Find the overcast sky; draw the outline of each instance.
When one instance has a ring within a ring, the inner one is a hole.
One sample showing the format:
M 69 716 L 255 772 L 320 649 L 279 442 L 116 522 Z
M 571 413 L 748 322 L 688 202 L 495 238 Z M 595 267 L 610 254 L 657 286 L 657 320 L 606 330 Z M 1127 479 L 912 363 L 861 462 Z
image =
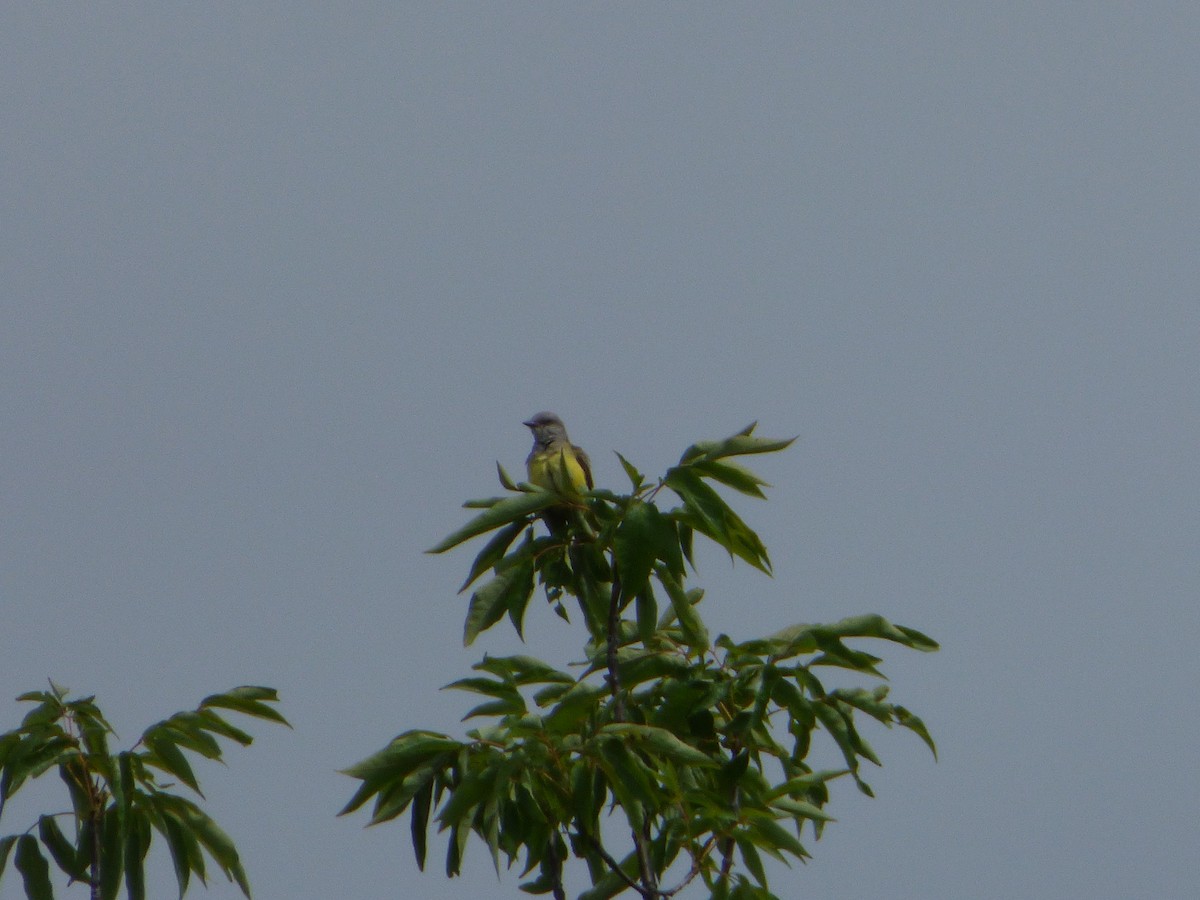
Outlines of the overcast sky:
M 560 4 L 6 4 L 0 15 L 0 502 L 0 731 L 20 722 L 15 696 L 54 680 L 98 698 L 128 746 L 147 724 L 240 682 L 276 686 L 295 731 L 253 722 L 256 744 L 199 770 L 211 811 L 238 843 L 258 898 L 518 897 L 516 872 L 497 881 L 483 846 L 472 846 L 463 880 L 445 880 L 440 839 L 422 876 L 413 863 L 406 822 L 364 831 L 365 816 L 335 819 L 355 783 L 337 773 L 409 727 L 461 731 L 470 696 L 438 692 L 483 655 L 520 646 L 500 628 L 463 650 L 460 584 L 473 552 L 430 557 L 421 552 L 464 521 L 463 499 L 496 493 L 495 460 L 519 474 L 529 441 L 520 421 L 541 408 L 560 412 L 605 487 L 626 485 L 613 449 L 658 474 L 693 440 L 726 436 L 757 418 L 764 436 L 801 436 L 788 453 L 752 461 L 773 486 L 769 502 L 736 501 L 773 552 L 774 580 L 710 552 L 696 575 L 711 628 L 745 640 L 790 624 L 875 611 L 942 641 L 939 655 L 884 648 L 894 699 L 923 716 L 940 745 L 937 764 L 912 734 L 866 728 L 886 767 L 869 775 L 876 801 L 839 784 L 813 862 L 774 874 L 780 897 L 1193 899 L 1200 884 L 1198 845 L 1200 447 L 1200 5 L 1037 3 Z M 533 604 L 526 650 L 557 662 L 578 658 L 581 635 Z M 151 895 L 175 896 L 168 856 L 158 848 Z M 24 830 L 35 806 L 13 806 L 0 831 Z M 203 898 L 240 897 L 219 875 Z M 11 871 L 0 898 L 23 896 Z

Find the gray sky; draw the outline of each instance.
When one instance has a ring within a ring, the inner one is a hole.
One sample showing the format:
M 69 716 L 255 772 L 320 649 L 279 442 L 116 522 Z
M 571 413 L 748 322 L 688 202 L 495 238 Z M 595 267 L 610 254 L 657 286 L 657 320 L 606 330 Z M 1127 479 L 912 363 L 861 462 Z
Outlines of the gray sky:
M 940 744 L 938 764 L 909 733 L 868 731 L 885 764 L 868 802 L 847 783 L 834 792 L 832 825 L 808 865 L 775 872 L 780 897 L 1192 898 L 1200 885 L 1197 690 L 1200 391 L 1199 6 L 1181 3 L 1040 3 L 726 4 L 8 4 L 0 14 L 2 540 L 0 544 L 0 730 L 18 723 L 17 694 L 55 680 L 98 697 L 127 744 L 150 722 L 241 682 L 277 686 L 296 731 L 252 725 L 257 743 L 200 772 L 213 813 L 238 842 L 258 898 L 518 896 L 515 873 L 498 882 L 478 845 L 461 882 L 444 879 L 440 840 L 419 876 L 404 823 L 371 830 L 334 816 L 355 784 L 337 773 L 411 726 L 460 732 L 470 697 L 437 691 L 482 656 L 518 646 L 500 629 L 463 651 L 461 583 L 471 552 L 429 558 L 421 552 L 465 519 L 460 501 L 495 492 L 494 460 L 519 473 L 529 440 L 520 420 L 545 407 L 560 412 L 606 486 L 626 484 L 612 449 L 660 474 L 692 440 L 725 436 L 756 418 L 766 436 L 802 435 L 789 453 L 757 461 L 772 500 L 740 506 L 773 551 L 774 580 L 707 553 L 697 576 L 711 626 L 744 640 L 788 624 L 874 611 L 940 639 L 940 655 L 885 650 L 895 699 L 922 714 Z M 559 662 L 577 656 L 581 636 L 534 605 L 527 650 Z M 175 895 L 165 849 L 155 865 L 154 896 Z M 239 896 L 220 880 L 203 897 Z M 21 896 L 10 874 L 0 898 Z

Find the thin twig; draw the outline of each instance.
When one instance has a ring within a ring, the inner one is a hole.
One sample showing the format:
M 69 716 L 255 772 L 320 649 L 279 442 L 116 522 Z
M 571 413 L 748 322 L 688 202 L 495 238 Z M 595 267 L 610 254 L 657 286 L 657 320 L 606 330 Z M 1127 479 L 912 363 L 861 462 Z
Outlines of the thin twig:
M 651 900 L 657 892 L 646 888 L 628 876 L 617 861 L 608 853 L 598 839 L 589 834 L 579 832 L 580 836 L 586 840 L 608 866 L 626 885 L 647 900 Z
M 715 836 L 710 836 L 705 842 L 698 853 L 693 856 L 693 863 L 691 869 L 679 884 L 672 888 L 658 891 L 659 896 L 663 898 L 669 898 L 678 893 L 695 879 L 703 869 L 703 861 L 711 851 L 716 839 Z

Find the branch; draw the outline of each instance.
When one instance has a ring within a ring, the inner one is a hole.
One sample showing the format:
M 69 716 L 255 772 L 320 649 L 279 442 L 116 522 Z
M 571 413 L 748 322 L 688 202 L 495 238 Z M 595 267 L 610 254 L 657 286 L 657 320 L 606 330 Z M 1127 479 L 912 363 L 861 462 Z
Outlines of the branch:
M 613 699 L 613 715 L 616 722 L 626 722 L 626 710 L 618 669 L 618 648 L 621 600 L 623 599 L 620 581 L 614 560 L 614 571 L 608 615 L 607 632 L 607 676 Z M 645 898 L 658 896 L 657 879 L 649 854 L 649 820 L 643 822 L 643 833 L 633 830 L 631 834 L 637 856 L 641 886 L 636 888 Z
M 578 832 L 579 836 L 588 842 L 610 869 L 625 883 L 627 887 L 635 891 L 644 898 L 650 900 L 660 892 L 644 887 L 629 877 L 614 858 L 608 853 L 598 839 L 589 834 L 582 832 Z
M 703 860 L 707 857 L 715 843 L 715 836 L 710 836 L 705 842 L 698 853 L 693 856 L 693 863 L 691 869 L 678 885 L 670 889 L 658 891 L 659 897 L 670 898 L 679 892 L 694 880 L 703 870 Z

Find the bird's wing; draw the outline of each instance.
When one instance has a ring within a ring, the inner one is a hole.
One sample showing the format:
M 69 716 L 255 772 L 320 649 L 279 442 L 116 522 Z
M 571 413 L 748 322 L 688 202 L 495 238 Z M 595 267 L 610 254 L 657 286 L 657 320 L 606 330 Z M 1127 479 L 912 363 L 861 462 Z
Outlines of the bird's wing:
M 571 445 L 573 451 L 583 471 L 587 487 L 590 490 L 594 488 L 593 476 L 590 466 L 590 460 L 586 452 L 581 448 L 575 445 Z

